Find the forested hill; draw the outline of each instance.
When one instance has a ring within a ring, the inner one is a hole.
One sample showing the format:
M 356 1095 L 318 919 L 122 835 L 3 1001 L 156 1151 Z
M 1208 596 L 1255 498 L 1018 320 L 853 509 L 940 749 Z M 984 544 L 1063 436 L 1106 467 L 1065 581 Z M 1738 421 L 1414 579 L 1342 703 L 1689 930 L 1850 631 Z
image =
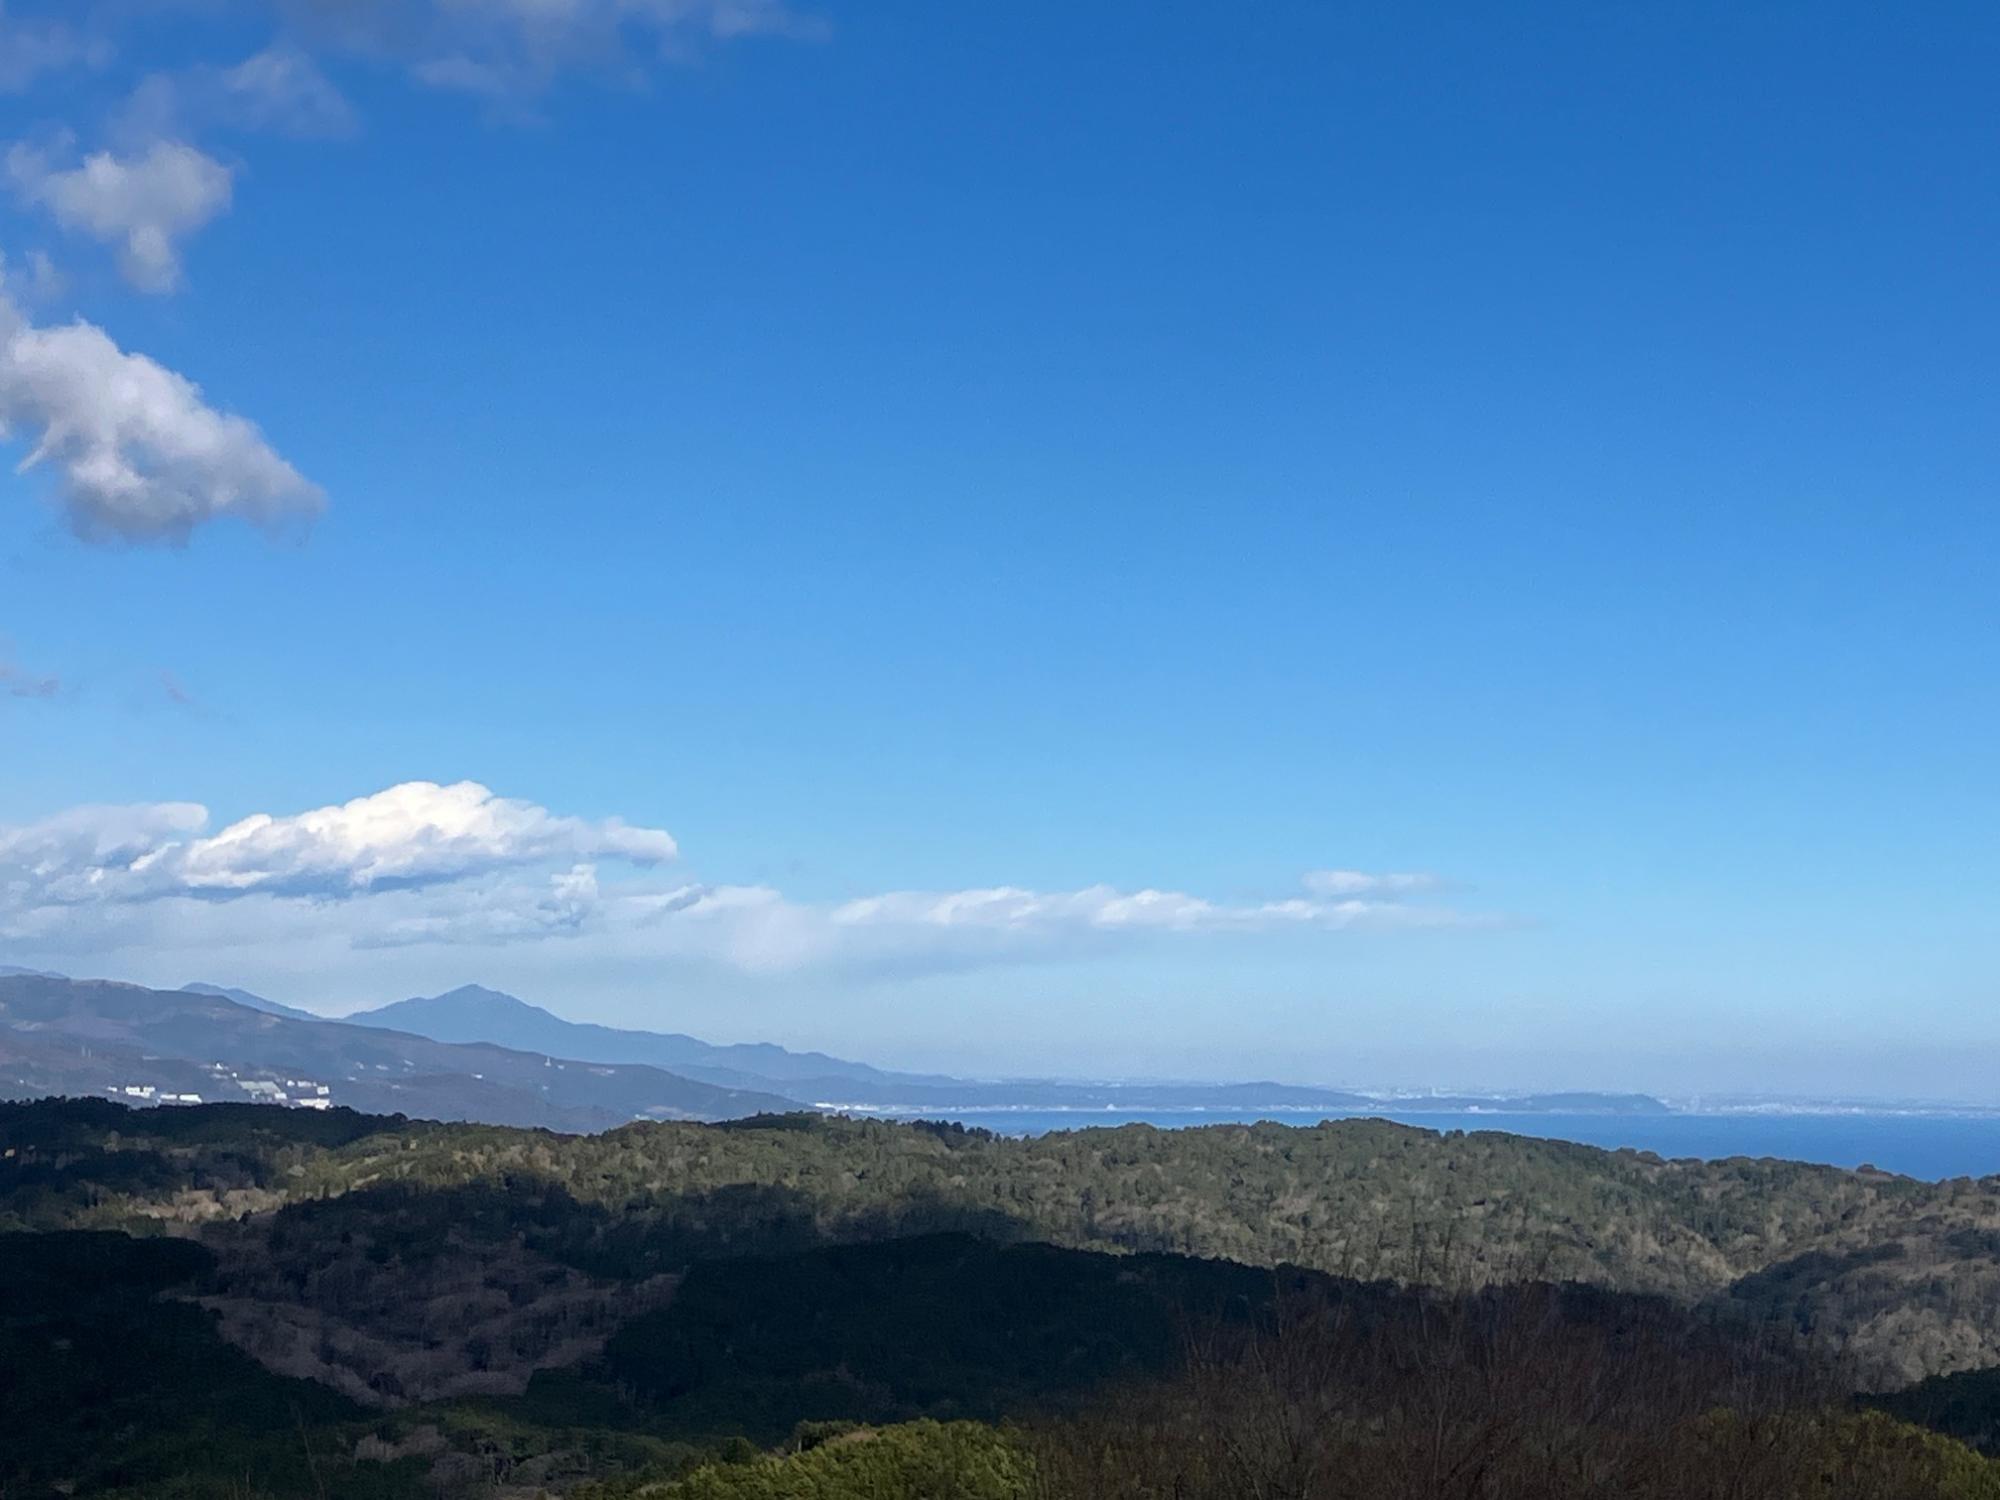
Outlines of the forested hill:
M 1015 1140 L 957 1128 L 781 1115 L 720 1125 L 636 1124 L 595 1136 L 387 1119 L 337 1111 L 313 1117 L 251 1106 L 142 1111 L 82 1102 L 0 1106 L 0 1229 L 189 1227 L 292 1204 L 351 1199 L 357 1215 L 394 1200 L 398 1213 L 461 1223 L 475 1212 L 514 1226 L 524 1243 L 573 1266 L 620 1277 L 668 1274 L 705 1255 L 782 1252 L 940 1230 L 1098 1250 L 1176 1252 L 1266 1266 L 1283 1262 L 1344 1275 L 1463 1284 L 1529 1279 L 1572 1280 L 1782 1319 L 1853 1360 L 1864 1383 L 1888 1388 L 1932 1374 L 2000 1363 L 2000 1179 L 1937 1183 L 1774 1161 L 1682 1162 L 1491 1133 L 1435 1132 L 1370 1121 L 1160 1131 L 1140 1125 Z

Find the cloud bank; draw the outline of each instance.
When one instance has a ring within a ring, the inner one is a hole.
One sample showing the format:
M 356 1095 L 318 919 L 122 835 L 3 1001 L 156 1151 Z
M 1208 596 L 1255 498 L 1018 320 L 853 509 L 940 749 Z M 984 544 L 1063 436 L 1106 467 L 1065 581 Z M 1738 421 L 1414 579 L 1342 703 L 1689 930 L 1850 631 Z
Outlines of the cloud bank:
M 210 833 L 207 809 L 186 803 L 77 808 L 31 824 L 0 829 L 0 941 L 47 956 L 140 947 L 219 949 L 301 941 L 359 950 L 418 946 L 475 947 L 561 939 L 588 943 L 592 957 L 642 966 L 687 961 L 763 975 L 832 968 L 917 972 L 1036 960 L 1137 942 L 1484 925 L 1484 919 L 1407 898 L 1421 877 L 1344 875 L 1376 884 L 1371 893 L 1304 894 L 1257 902 L 1222 902 L 1179 891 L 1097 885 L 1063 892 L 1004 886 L 947 891 L 894 891 L 835 902 L 800 902 L 771 887 L 660 880 L 656 871 L 679 855 L 670 833 L 621 821 L 561 815 L 531 802 L 501 797 L 477 783 L 410 782 L 340 804 L 287 815 L 253 814 Z
M 75 809 L 39 823 L 0 830 L 0 872 L 9 872 L 27 896 L 43 905 L 150 901 L 174 897 L 225 899 L 259 893 L 333 901 L 373 891 L 439 885 L 551 859 L 613 858 L 645 866 L 675 858 L 676 844 L 664 831 L 632 827 L 617 818 L 599 821 L 558 816 L 532 803 L 500 797 L 470 781 L 448 785 L 413 781 L 343 803 L 285 816 L 256 813 L 203 837 L 209 816 L 200 805 L 181 803 Z

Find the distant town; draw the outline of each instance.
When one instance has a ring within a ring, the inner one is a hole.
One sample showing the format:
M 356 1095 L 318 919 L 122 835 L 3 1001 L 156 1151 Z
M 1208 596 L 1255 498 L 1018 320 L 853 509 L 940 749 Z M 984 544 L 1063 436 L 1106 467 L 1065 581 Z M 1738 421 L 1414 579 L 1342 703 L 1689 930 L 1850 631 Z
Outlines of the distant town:
M 305 1078 L 244 1078 L 221 1062 L 210 1062 L 206 1069 L 215 1081 L 211 1093 L 184 1092 L 152 1083 L 137 1082 L 109 1085 L 105 1091 L 110 1097 L 139 1105 L 195 1105 L 232 1100 L 304 1109 L 329 1110 L 334 1106 L 329 1085 Z

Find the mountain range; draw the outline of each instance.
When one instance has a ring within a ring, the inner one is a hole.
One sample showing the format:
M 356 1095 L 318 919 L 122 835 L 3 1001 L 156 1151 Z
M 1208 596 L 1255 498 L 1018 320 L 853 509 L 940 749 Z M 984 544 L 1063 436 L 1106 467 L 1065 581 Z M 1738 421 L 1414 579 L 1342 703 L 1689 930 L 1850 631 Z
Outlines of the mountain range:
M 375 1112 L 578 1131 L 600 1130 L 636 1119 L 722 1119 L 795 1109 L 795 1102 L 776 1093 L 721 1087 L 643 1064 L 610 1064 L 561 1059 L 484 1043 L 447 1044 L 409 1033 L 257 1009 L 225 996 L 195 990 L 161 991 L 107 981 L 79 981 L 37 974 L 0 976 L 0 1093 L 17 1098 L 59 1094 L 113 1096 L 143 1103 L 258 1099 L 317 1107 L 320 1100 Z
M 1383 1097 L 1342 1089 L 1268 1082 L 1090 1082 L 1038 1079 L 980 1080 L 888 1070 L 818 1052 L 797 1052 L 769 1043 L 714 1044 L 690 1036 L 574 1022 L 503 992 L 473 985 L 331 1019 L 241 989 L 202 981 L 167 992 L 107 981 L 77 981 L 43 971 L 0 968 L 0 1096 L 107 1094 L 138 1104 L 250 1097 L 317 1108 L 335 1104 L 386 1113 L 588 1132 L 637 1119 L 721 1119 L 804 1108 L 893 1113 L 1040 1110 L 1367 1112 L 1387 1107 Z M 1668 1107 L 1646 1095 L 1569 1094 L 1519 1096 L 1425 1095 L 1427 1111 L 1657 1113 Z
M 795 1052 L 769 1043 L 716 1045 L 681 1034 L 640 1031 L 572 1022 L 513 996 L 472 984 L 438 996 L 413 998 L 347 1016 L 350 1023 L 399 1029 L 446 1042 L 483 1041 L 585 1061 L 641 1061 L 720 1086 L 769 1090 L 816 1107 L 893 1112 L 1025 1109 L 1232 1110 L 1267 1108 L 1353 1112 L 1382 1107 L 1381 1097 L 1345 1089 L 1256 1081 L 1237 1083 L 1173 1082 L 1084 1082 L 1060 1079 L 978 1079 L 888 1070 L 815 1052 Z M 1667 1109 L 1659 1100 L 1636 1094 L 1564 1093 L 1495 1098 L 1465 1094 L 1426 1095 L 1424 1107 L 1444 1111 L 1504 1107 L 1525 1112 L 1659 1113 Z M 252 996 L 246 1003 L 273 1006 Z
M 443 1042 L 483 1042 L 591 1062 L 642 1062 L 725 1087 L 769 1088 L 778 1083 L 793 1085 L 783 1091 L 795 1097 L 862 1085 L 877 1089 L 954 1084 L 948 1077 L 894 1073 L 816 1052 L 797 1053 L 771 1043 L 710 1044 L 682 1034 L 639 1031 L 569 1021 L 511 995 L 473 984 L 440 995 L 412 998 L 346 1016 L 348 1023 L 413 1032 Z M 247 1001 L 267 1008 L 274 1002 Z

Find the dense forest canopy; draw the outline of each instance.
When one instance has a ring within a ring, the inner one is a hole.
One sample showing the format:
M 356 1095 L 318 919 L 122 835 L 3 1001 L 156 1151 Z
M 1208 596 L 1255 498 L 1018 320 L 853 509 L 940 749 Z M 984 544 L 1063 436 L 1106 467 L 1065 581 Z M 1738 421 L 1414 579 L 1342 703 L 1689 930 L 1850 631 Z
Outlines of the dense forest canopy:
M 402 1121 L 336 1111 L 311 1117 L 241 1105 L 152 1111 L 74 1104 L 0 1106 L 2 1228 L 190 1226 L 278 1209 L 277 1232 L 360 1190 L 373 1195 L 348 1211 L 372 1213 L 390 1189 L 470 1194 L 566 1266 L 617 1276 L 672 1273 L 698 1255 L 767 1252 L 946 1230 L 1116 1252 L 1148 1251 L 1307 1267 L 1349 1276 L 1473 1283 L 1533 1276 L 1740 1306 L 1787 1320 L 1856 1361 L 1866 1382 L 1883 1387 L 2000 1362 L 2000 1178 L 1936 1183 L 1772 1160 L 1678 1161 L 1486 1132 L 1436 1132 L 1371 1120 L 1167 1130 L 1138 1125 L 1017 1139 L 954 1127 L 777 1115 L 719 1126 L 641 1123 L 596 1135 Z
M 972 1496 L 1590 1494 L 1545 1487 L 1547 1464 L 1618 1478 L 1626 1496 L 1671 1495 L 1670 1475 L 1707 1474 L 1689 1494 L 1996 1494 L 1987 1462 L 1938 1433 L 1991 1441 L 1992 1384 L 1974 1373 L 2000 1364 L 2000 1180 L 1932 1183 L 1774 1161 L 1673 1161 L 1491 1133 L 1431 1132 L 1375 1121 L 1163 1131 L 1139 1125 L 1015 1140 L 961 1127 L 779 1114 L 717 1125 L 643 1123 L 589 1136 L 245 1105 L 142 1110 L 89 1100 L 0 1106 L 0 1273 L 5 1285 L 7 1493 L 318 1494 L 336 1470 L 341 1494 L 747 1495 L 931 1492 Z M 1452 1433 L 1452 1473 L 1416 1462 L 1418 1430 Z M 1274 1438 L 1274 1413 L 1319 1410 L 1310 1441 Z M 1872 1416 L 1853 1405 L 1856 1391 L 1902 1390 Z M 1257 1472 L 1216 1469 L 1223 1450 L 1241 1452 Z

